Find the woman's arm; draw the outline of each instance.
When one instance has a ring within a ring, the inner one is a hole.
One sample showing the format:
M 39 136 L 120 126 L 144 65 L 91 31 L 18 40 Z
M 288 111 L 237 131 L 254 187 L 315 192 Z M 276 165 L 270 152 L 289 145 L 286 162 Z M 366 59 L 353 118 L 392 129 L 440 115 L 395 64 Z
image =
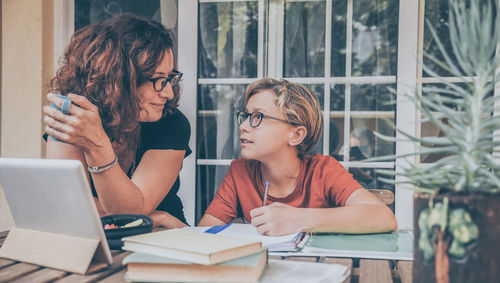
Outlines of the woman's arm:
M 130 180 L 118 164 L 108 170 L 100 173 L 93 173 L 92 176 L 102 209 L 108 214 L 132 213 L 149 214 L 153 212 L 169 191 L 176 179 L 180 170 L 184 156 L 184 150 L 150 150 L 145 153 L 134 174 Z M 85 156 L 77 147 L 67 144 L 54 141 L 49 139 L 47 142 L 47 147 L 46 154 L 47 158 L 53 158 L 76 159 L 81 161 L 86 169 L 87 163 Z
M 131 179 L 125 174 L 118 164 L 101 173 L 93 173 L 92 178 L 103 209 L 107 214 L 132 213 L 151 214 L 169 191 L 176 179 L 180 170 L 184 156 L 186 150 L 149 150 L 144 154 Z M 51 107 L 44 107 L 44 111 L 47 115 L 44 119 L 47 124 L 46 132 L 66 143 L 57 142 L 49 139 L 47 143 L 47 158 L 77 159 L 83 163 L 85 169 L 87 165 L 94 166 L 102 166 L 111 162 L 115 157 L 115 153 L 110 141 L 103 129 L 97 108 L 84 97 L 70 94 L 70 99 L 75 103 L 70 106 L 70 115 L 66 115 Z M 49 100 L 60 107 L 63 100 L 50 94 Z
M 154 227 L 179 228 L 186 227 L 187 225 L 178 219 L 167 212 L 158 210 L 156 210 L 156 211 L 149 215 L 153 221 Z
M 185 151 L 183 150 L 148 150 L 143 156 L 134 173 L 130 180 L 119 166 L 115 166 L 101 173 L 93 173 L 92 176 L 97 193 L 105 211 L 111 214 L 126 213 L 132 213 L 151 214 L 156 208 L 170 190 L 176 179 L 180 171 Z
M 391 210 L 378 199 L 365 189 L 361 188 L 352 193 L 343 207 L 327 208 L 298 208 L 279 203 L 274 203 L 268 206 L 257 208 L 251 211 L 252 223 L 260 233 L 275 236 L 294 233 L 301 229 L 310 229 L 317 232 L 361 233 L 376 233 L 393 231 L 397 229 L 397 222 Z

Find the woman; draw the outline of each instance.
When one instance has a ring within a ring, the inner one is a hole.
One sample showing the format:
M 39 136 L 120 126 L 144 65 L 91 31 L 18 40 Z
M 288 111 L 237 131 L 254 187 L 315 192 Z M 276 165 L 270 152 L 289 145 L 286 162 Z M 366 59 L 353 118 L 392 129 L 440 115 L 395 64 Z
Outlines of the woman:
M 188 146 L 190 127 L 185 116 L 176 108 L 179 100 L 178 84 L 183 74 L 175 70 L 172 34 L 159 23 L 131 15 L 120 15 L 103 22 L 87 26 L 75 32 L 65 52 L 62 65 L 51 82 L 52 90 L 65 96 L 72 101 L 68 116 L 54 107 L 44 106 L 46 133 L 52 137 L 47 140 L 46 158 L 78 159 L 88 170 L 97 207 L 100 215 L 128 213 L 148 214 L 153 218 L 155 226 L 182 227 L 186 225 L 181 201 L 177 195 L 179 184 L 178 174 L 184 158 L 192 152 Z M 65 100 L 50 92 L 46 98 L 61 110 Z

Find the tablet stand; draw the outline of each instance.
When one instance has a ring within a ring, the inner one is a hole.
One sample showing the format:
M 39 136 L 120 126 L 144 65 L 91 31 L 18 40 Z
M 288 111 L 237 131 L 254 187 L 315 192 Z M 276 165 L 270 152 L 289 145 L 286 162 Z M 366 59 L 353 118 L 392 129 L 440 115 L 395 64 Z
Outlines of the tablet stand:
M 0 256 L 8 259 L 30 263 L 80 274 L 88 274 L 104 268 L 108 266 L 102 245 L 100 240 L 32 230 L 14 227 L 10 231 L 5 241 L 0 249 Z

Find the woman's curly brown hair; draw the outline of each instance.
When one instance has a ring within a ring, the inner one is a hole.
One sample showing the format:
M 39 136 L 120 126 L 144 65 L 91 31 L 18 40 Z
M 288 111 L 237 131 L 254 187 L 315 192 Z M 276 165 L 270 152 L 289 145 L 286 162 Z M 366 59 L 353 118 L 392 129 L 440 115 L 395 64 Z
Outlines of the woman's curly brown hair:
M 93 24 L 82 28 L 74 33 L 62 59 L 62 63 L 55 76 L 51 81 L 51 90 L 66 95 L 71 92 L 84 96 L 91 102 L 98 107 L 103 126 L 111 141 L 132 145 L 136 141 L 139 124 L 138 119 L 140 111 L 139 99 L 136 93 L 137 88 L 151 79 L 155 70 L 165 56 L 165 51 L 173 49 L 173 34 L 159 23 L 148 19 L 127 14 L 122 14 L 100 23 Z M 177 86 L 174 90 L 174 98 L 166 104 L 162 114 L 166 115 L 178 106 L 179 96 L 179 90 Z

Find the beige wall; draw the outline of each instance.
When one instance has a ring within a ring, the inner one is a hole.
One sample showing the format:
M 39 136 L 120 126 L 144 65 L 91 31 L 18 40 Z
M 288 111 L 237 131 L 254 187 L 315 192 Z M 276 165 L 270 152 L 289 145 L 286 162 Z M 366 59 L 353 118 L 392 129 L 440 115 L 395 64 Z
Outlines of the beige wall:
M 43 156 L 43 145 L 41 134 L 43 129 L 42 120 L 42 105 L 47 104 L 44 95 L 47 89 L 47 84 L 53 72 L 52 62 L 53 46 L 53 1 L 49 0 L 2 0 L 1 9 L 2 32 L 1 49 L 2 62 L 1 79 L 0 157 L 22 157 L 39 158 Z M 0 194 L 0 231 L 11 225 L 2 192 Z
M 28 0 L 19 1 L 15 0 L 2 0 L 2 98 L 0 144 L 0 156 L 5 157 L 32 157 L 37 158 L 42 157 L 42 146 L 41 135 L 42 129 L 42 114 L 41 109 L 44 102 L 44 94 L 46 90 L 47 80 L 52 72 L 52 66 L 53 26 L 52 22 L 53 16 L 52 1 Z

